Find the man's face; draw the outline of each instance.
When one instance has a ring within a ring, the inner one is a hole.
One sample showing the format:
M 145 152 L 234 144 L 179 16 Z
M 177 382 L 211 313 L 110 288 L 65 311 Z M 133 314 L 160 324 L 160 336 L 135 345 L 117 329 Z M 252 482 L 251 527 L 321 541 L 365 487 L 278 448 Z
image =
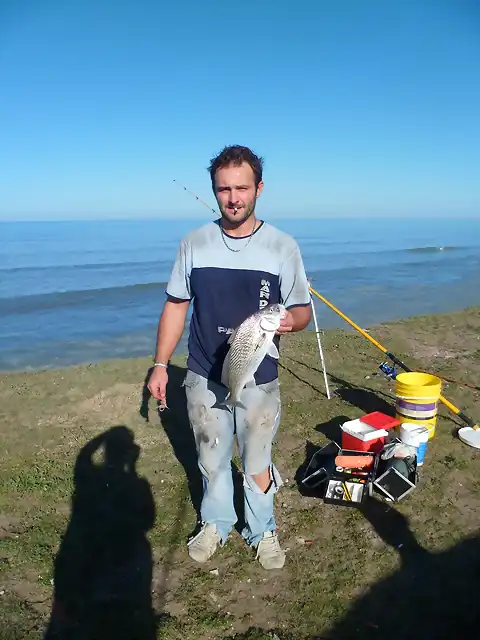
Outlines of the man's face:
M 253 170 L 248 163 L 243 163 L 239 166 L 231 165 L 227 167 L 218 169 L 215 175 L 214 189 L 216 198 L 223 218 L 235 225 L 239 225 L 247 219 L 254 211 L 257 197 L 259 196 L 263 188 L 263 182 L 259 183 L 258 188 L 255 187 L 255 182 Z

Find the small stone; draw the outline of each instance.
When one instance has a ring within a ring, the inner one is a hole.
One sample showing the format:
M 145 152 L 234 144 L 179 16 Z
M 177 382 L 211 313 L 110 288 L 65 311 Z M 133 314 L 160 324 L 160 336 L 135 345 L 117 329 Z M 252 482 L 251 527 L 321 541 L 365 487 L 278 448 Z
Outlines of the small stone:
M 3 596 L 5 594 L 5 590 L 2 589 L 0 592 L 0 596 Z
M 219 571 L 218 569 L 214 569 L 209 572 L 209 573 L 216 576 L 219 576 Z

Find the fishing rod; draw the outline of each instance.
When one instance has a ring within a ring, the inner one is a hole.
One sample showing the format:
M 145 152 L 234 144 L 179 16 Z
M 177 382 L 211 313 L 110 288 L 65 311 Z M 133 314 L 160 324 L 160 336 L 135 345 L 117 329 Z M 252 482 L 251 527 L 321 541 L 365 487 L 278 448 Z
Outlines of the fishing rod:
M 211 207 L 195 194 L 184 186 L 174 179 L 173 178 L 173 182 L 177 183 L 180 187 L 184 189 L 186 192 L 191 194 L 194 198 L 202 204 L 208 209 L 216 215 L 219 215 L 217 211 Z
M 411 372 L 413 371 L 396 356 L 388 350 L 338 309 L 329 301 L 310 286 L 309 285 L 310 292 L 323 302 L 349 324 L 364 337 L 368 340 L 388 357 L 391 361 L 402 369 L 407 372 Z M 454 405 L 448 400 L 441 395 L 439 399 L 442 403 L 467 424 L 467 426 L 475 430 L 479 429 L 480 425 L 476 423 L 460 409 Z

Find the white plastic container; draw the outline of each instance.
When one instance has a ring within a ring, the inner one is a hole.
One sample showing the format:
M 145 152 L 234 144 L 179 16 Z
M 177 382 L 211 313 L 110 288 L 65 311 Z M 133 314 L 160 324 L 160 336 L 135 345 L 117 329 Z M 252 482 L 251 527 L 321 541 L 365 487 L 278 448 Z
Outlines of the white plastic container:
M 417 466 L 421 466 L 423 464 L 429 436 L 429 429 L 421 424 L 407 423 L 402 423 L 400 430 L 400 439 L 404 444 L 415 447 L 417 450 Z

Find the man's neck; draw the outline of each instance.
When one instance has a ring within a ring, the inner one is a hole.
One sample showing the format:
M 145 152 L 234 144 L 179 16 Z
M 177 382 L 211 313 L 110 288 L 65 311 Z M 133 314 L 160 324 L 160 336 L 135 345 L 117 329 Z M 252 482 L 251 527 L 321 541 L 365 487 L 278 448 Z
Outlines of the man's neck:
M 229 235 L 233 237 L 244 237 L 249 235 L 253 233 L 260 224 L 256 217 L 254 213 L 251 216 L 239 225 L 233 225 L 224 219 L 221 219 L 220 223 L 224 231 Z

